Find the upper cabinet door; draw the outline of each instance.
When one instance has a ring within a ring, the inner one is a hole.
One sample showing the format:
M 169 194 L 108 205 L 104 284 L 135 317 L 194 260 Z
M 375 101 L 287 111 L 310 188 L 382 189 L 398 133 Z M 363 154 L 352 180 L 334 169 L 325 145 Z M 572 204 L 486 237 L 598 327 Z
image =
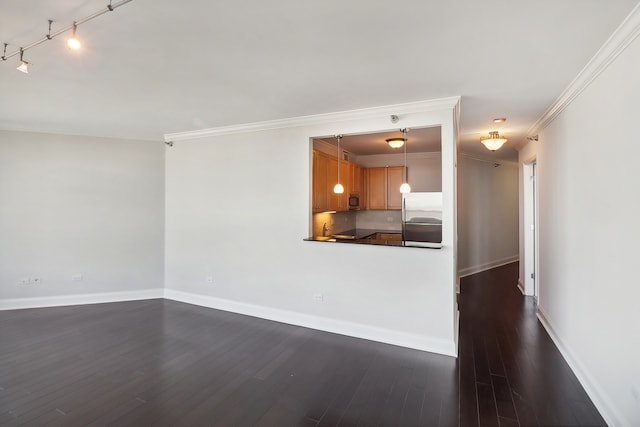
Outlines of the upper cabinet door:
M 320 212 L 327 211 L 329 207 L 328 193 L 327 189 L 328 185 L 328 157 L 319 152 L 314 150 L 313 155 L 313 212 Z
M 395 167 L 387 167 L 387 209 L 394 210 L 402 208 L 402 194 L 400 191 L 400 187 L 403 182 L 404 166 L 399 166 Z
M 386 198 L 387 172 L 385 167 L 379 167 L 375 168 L 367 168 L 367 209 L 378 209 L 382 210 L 386 209 Z

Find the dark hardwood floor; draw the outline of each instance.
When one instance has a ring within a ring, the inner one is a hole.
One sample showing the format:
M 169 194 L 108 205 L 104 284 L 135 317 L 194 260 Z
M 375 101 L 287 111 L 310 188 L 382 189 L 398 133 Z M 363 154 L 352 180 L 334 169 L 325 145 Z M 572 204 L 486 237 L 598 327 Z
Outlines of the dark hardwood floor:
M 535 305 L 516 290 L 517 263 L 463 279 L 461 296 L 460 359 L 442 356 L 174 302 L 158 300 L 0 312 L 0 425 L 67 426 L 414 426 L 604 426 L 604 422 L 535 317 Z

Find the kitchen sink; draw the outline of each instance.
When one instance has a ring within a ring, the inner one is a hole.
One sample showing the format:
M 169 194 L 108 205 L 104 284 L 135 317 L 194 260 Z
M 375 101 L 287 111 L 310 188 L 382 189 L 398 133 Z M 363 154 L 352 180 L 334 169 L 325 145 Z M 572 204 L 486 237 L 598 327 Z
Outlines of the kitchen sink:
M 353 235 L 339 234 L 335 234 L 331 236 L 336 239 L 347 240 L 354 240 L 355 238 L 355 236 Z

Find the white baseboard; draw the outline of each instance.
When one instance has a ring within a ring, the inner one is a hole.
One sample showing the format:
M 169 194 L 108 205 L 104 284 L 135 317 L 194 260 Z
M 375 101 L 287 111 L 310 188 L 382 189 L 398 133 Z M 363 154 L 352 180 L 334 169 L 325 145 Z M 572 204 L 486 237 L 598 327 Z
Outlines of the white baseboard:
M 456 346 L 454 340 L 449 341 L 441 339 L 427 337 L 395 330 L 392 330 L 339 320 L 320 317 L 297 312 L 256 305 L 169 289 L 165 289 L 165 298 L 190 304 L 232 312 L 275 321 L 338 334 L 370 340 L 414 349 L 457 357 Z
M 63 306 L 129 301 L 162 298 L 165 291 L 161 288 L 143 290 L 116 292 L 68 295 L 62 296 L 38 297 L 28 298 L 0 299 L 0 310 L 6 310 Z
M 542 308 L 538 305 L 537 314 L 538 318 L 568 364 L 582 386 L 594 404 L 609 426 L 623 426 L 627 425 L 617 416 L 618 412 L 614 409 L 615 407 L 610 400 L 599 391 L 602 389 L 575 356 L 570 349 L 558 335 L 549 320 L 548 316 Z
M 524 289 L 524 285 L 521 279 L 519 277 L 518 281 L 517 286 L 519 290 L 520 290 L 522 294 L 526 296 L 525 290 Z
M 458 272 L 459 277 L 465 277 L 474 274 L 478 273 L 515 262 L 519 260 L 519 255 L 515 255 L 505 258 L 496 260 L 486 263 L 461 269 Z
M 168 289 L 146 289 L 146 290 L 44 297 L 8 299 L 0 299 L 0 310 L 25 309 L 129 301 L 162 298 L 251 316 L 329 332 L 425 351 L 457 357 L 456 341 L 443 340 L 404 332 L 339 320 L 326 318 L 290 311 L 239 302 Z

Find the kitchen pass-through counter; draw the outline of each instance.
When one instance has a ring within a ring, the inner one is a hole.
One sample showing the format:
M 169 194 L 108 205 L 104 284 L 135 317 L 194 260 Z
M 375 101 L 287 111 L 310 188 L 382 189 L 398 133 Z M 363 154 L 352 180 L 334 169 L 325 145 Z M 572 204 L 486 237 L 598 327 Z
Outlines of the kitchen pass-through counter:
M 316 241 L 337 243 L 368 244 L 373 245 L 396 246 L 413 247 L 439 249 L 443 247 L 440 242 L 422 242 L 404 241 L 402 231 L 366 229 L 351 229 L 339 233 L 326 236 L 317 236 L 304 239 L 306 241 Z

